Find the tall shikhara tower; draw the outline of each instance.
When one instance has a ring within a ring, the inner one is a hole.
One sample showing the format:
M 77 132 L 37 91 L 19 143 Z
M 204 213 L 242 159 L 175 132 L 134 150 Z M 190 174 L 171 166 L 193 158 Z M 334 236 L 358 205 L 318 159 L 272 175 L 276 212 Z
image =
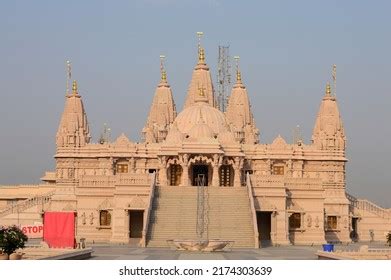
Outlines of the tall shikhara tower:
M 185 109 L 195 104 L 195 100 L 201 91 L 206 97 L 208 104 L 213 107 L 216 107 L 215 104 L 214 90 L 210 73 L 209 68 L 205 61 L 205 51 L 203 47 L 199 44 L 198 51 L 198 62 L 193 71 L 192 78 L 189 86 L 184 108 Z
M 313 132 L 312 139 L 313 144 L 318 148 L 322 150 L 345 150 L 346 140 L 343 124 L 340 115 L 335 95 L 332 95 L 331 90 L 330 84 L 327 84 L 325 94 L 321 103 L 320 107 Z
M 72 93 L 67 93 L 66 98 L 65 107 L 61 119 L 56 136 L 56 142 L 57 148 L 64 147 L 73 147 L 75 148 L 82 147 L 89 143 L 91 137 L 90 136 L 89 128 L 87 118 L 81 97 L 78 92 L 77 86 L 77 82 L 74 80 L 72 87 Z
M 175 103 L 173 99 L 172 92 L 170 86 L 167 81 L 167 76 L 166 71 L 161 63 L 161 78 L 160 82 L 157 87 L 155 93 L 148 117 L 146 124 L 142 131 L 142 136 L 144 140 L 148 143 L 159 143 L 164 141 L 168 133 L 170 127 L 177 115 Z
M 231 94 L 229 98 L 228 105 L 226 113 L 226 117 L 231 129 L 235 136 L 235 138 L 239 143 L 254 144 L 259 143 L 259 131 L 256 127 L 254 118 L 252 112 L 246 88 L 242 82 L 241 73 L 237 65 L 236 83 L 233 87 Z

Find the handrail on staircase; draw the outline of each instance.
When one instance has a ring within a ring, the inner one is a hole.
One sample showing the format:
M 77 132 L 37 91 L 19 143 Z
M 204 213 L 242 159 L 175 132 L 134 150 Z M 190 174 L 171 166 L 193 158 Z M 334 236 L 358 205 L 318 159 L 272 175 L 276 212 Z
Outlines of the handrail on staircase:
M 35 196 L 19 202 L 15 204 L 12 204 L 8 206 L 4 209 L 0 211 L 0 217 L 6 216 L 6 215 L 14 213 L 19 213 L 30 207 L 37 205 L 42 202 L 45 203 L 49 202 L 51 198 L 55 193 L 55 191 L 52 191 L 47 193 Z M 17 209 L 16 210 L 16 211 L 13 210 Z
M 259 235 L 257 221 L 255 206 L 254 200 L 252 187 L 250 174 L 248 173 L 247 172 L 246 178 L 246 182 L 247 190 L 250 202 L 250 208 L 252 217 L 254 234 L 254 243 L 255 248 L 259 248 Z
M 142 237 L 140 241 L 140 247 L 146 247 L 147 241 L 147 236 L 149 225 L 151 212 L 152 210 L 154 196 L 156 181 L 156 172 L 155 172 L 151 175 L 151 179 L 149 196 L 147 208 L 145 209 L 144 216 L 144 223 L 142 233 Z
M 379 206 L 365 199 L 359 199 L 353 196 L 346 192 L 346 196 L 349 201 L 352 208 L 356 208 L 360 210 L 363 210 L 371 212 L 383 218 L 389 218 L 391 217 L 390 212 L 386 209 Z

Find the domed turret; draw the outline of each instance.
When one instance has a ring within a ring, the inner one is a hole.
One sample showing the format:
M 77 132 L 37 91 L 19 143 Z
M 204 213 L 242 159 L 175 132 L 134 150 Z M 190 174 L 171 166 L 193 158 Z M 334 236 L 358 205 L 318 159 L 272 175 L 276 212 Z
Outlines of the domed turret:
M 56 142 L 57 148 L 62 147 L 82 147 L 89 143 L 90 139 L 89 127 L 86 114 L 83 103 L 81 97 L 78 92 L 77 83 L 78 82 L 74 81 L 72 87 L 72 93 L 68 93 L 66 96 L 65 106 L 58 129 L 56 137 Z
M 234 137 L 232 133 L 232 132 L 228 131 L 230 130 L 228 128 L 227 130 L 220 134 L 218 138 L 219 142 L 224 145 L 235 144 L 236 142 Z
M 198 48 L 198 62 L 194 69 L 188 91 L 184 107 L 184 109 L 188 108 L 195 104 L 197 96 L 199 91 L 202 90 L 205 96 L 206 101 L 210 106 L 215 107 L 215 102 L 214 91 L 210 72 L 208 67 L 205 61 L 205 51 L 203 47 L 199 43 Z
M 195 105 L 189 107 L 181 112 L 177 117 L 175 121 L 178 127 L 178 130 L 184 134 L 188 134 L 193 127 L 200 122 L 202 116 L 204 123 L 208 125 L 211 129 L 214 135 L 218 135 L 227 129 L 227 123 L 224 114 L 220 111 L 218 109 L 214 108 L 207 103 L 202 101 L 202 95 L 201 98 L 196 101 Z
M 183 136 L 181 132 L 179 131 L 177 126 L 176 123 L 174 123 L 169 131 L 167 136 L 165 140 L 166 143 L 176 144 L 177 143 L 181 143 L 183 139 Z
M 188 135 L 190 139 L 209 139 L 214 137 L 214 135 L 213 131 L 207 124 L 203 123 L 198 123 L 190 130 Z
M 162 142 L 166 138 L 169 127 L 173 122 L 176 116 L 176 109 L 172 94 L 171 89 L 167 81 L 167 76 L 166 71 L 164 68 L 162 60 L 161 63 L 161 80 L 156 89 L 155 93 L 151 107 L 146 124 L 142 131 L 142 135 L 144 140 L 151 143 L 158 142 L 156 143 Z M 162 59 L 165 56 L 161 56 Z
M 252 112 L 246 88 L 242 82 L 241 73 L 239 69 L 238 63 L 237 62 L 236 84 L 234 85 L 230 96 L 226 113 L 227 119 L 230 125 L 231 129 L 235 134 L 235 139 L 241 143 L 254 144 L 259 142 L 259 131 L 256 127 L 254 118 Z
M 329 84 L 327 84 L 325 94 L 321 103 L 319 111 L 314 128 L 312 137 L 312 141 L 319 149 L 340 150 L 345 150 L 345 145 L 346 139 L 343 124 L 340 115 L 335 95 L 331 94 L 331 88 Z

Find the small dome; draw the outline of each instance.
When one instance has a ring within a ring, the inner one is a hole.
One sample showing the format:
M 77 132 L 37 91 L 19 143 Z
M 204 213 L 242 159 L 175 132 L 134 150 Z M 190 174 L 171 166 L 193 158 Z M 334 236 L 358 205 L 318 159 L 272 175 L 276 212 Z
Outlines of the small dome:
M 233 135 L 230 131 L 228 131 L 228 130 L 224 132 L 219 135 L 218 140 L 221 142 L 219 143 L 226 144 L 234 144 L 236 143 L 235 139 Z
M 228 125 L 227 124 L 224 113 L 206 103 L 199 102 L 194 105 L 189 107 L 181 112 L 177 117 L 175 122 L 177 122 L 178 130 L 184 134 L 189 134 L 190 130 L 196 125 L 200 123 L 206 124 L 212 131 L 213 135 L 217 135 L 227 130 Z
M 165 140 L 168 143 L 181 143 L 183 139 L 183 135 L 182 134 L 178 129 L 176 124 L 175 122 L 169 131 L 167 136 Z
M 205 139 L 212 138 L 214 137 L 214 133 L 212 129 L 207 124 L 203 123 L 199 123 L 195 125 L 194 125 L 188 134 L 190 139 Z

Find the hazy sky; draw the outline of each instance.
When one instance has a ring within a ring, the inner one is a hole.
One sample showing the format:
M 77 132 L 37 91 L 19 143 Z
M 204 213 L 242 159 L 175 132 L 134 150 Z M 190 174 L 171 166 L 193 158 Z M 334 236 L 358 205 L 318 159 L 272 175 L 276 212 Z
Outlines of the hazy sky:
M 54 169 L 55 135 L 64 104 L 65 84 L 65 60 L 72 60 L 73 78 L 78 80 L 80 93 L 83 97 L 94 142 L 106 121 L 111 128 L 113 140 L 123 131 L 134 141 L 138 141 L 159 77 L 159 54 L 165 54 L 168 75 L 178 110 L 181 111 L 196 58 L 196 31 L 203 31 L 207 62 L 210 66 L 215 81 L 218 45 L 229 45 L 231 55 L 240 55 L 243 80 L 248 90 L 257 125 L 261 132 L 261 143 L 270 143 L 279 133 L 290 143 L 293 129 L 299 123 L 306 143 L 310 141 L 311 134 L 326 82 L 331 80 L 331 65 L 337 63 L 337 96 L 348 139 L 347 189 L 352 195 L 368 198 L 384 206 L 391 207 L 390 141 L 391 137 L 391 70 L 390 1 L 314 1 L 236 1 L 208 0 L 82 1 L 3 1 L 0 5 L 0 184 L 37 183 L 44 171 Z

